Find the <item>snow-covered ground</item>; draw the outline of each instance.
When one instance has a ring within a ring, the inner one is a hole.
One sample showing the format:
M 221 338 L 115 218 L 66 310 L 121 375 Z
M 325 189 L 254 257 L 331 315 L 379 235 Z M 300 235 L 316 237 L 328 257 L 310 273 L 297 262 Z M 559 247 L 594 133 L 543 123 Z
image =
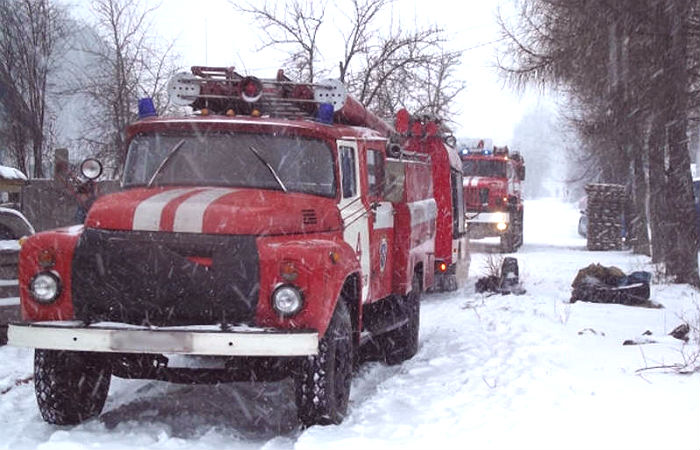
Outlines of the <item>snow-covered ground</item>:
M 475 294 L 474 281 L 483 274 L 491 251 L 496 249 L 495 241 L 474 241 L 469 283 L 457 293 L 425 295 L 421 308 L 421 346 L 415 358 L 399 366 L 389 367 L 379 363 L 365 363 L 353 380 L 350 411 L 342 425 L 298 429 L 290 382 L 254 385 L 241 383 L 212 386 L 182 386 L 158 382 L 113 380 L 106 407 L 100 418 L 75 427 L 54 427 L 42 422 L 36 406 L 32 382 L 32 351 L 0 346 L 0 448 L 61 448 L 297 448 L 339 448 L 424 449 L 428 448 L 567 449 L 700 449 L 700 373 L 685 375 L 651 367 L 677 365 L 699 351 L 697 342 L 687 345 L 666 335 L 685 319 L 697 324 L 699 294 L 689 287 L 654 283 L 651 296 L 663 309 L 584 303 L 569 304 L 570 284 L 579 269 L 593 262 L 617 266 L 627 272 L 648 268 L 647 259 L 627 252 L 587 252 L 584 240 L 576 235 L 577 209 L 552 199 L 526 202 L 525 244 L 517 254 L 525 296 Z M 623 340 L 639 338 L 647 329 L 658 343 L 623 346 Z

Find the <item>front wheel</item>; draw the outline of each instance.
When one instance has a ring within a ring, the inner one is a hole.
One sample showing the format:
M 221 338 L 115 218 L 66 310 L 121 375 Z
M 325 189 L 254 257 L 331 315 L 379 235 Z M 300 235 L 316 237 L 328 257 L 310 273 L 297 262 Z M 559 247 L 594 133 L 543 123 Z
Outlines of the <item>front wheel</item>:
M 108 393 L 111 377 L 111 369 L 105 358 L 98 354 L 87 352 L 82 352 L 47 350 L 35 349 L 34 372 L 35 391 L 39 409 L 44 420 L 49 423 L 59 425 L 74 425 L 96 416 L 102 411 Z
M 515 228 L 514 224 L 511 221 L 511 224 L 506 232 L 500 236 L 500 251 L 503 253 L 511 253 L 515 252 L 516 248 L 515 242 L 516 238 L 514 227 Z
M 522 211 L 510 212 L 511 221 L 509 226 L 505 233 L 500 236 L 500 251 L 503 253 L 511 253 L 516 252 L 519 247 L 523 244 L 523 216 Z
M 353 353 L 352 330 L 350 315 L 347 307 L 341 298 L 338 302 L 329 326 L 319 344 L 318 355 L 310 356 L 301 361 L 299 370 L 295 377 L 296 402 L 299 419 L 304 426 L 338 424 L 342 421 L 347 411 L 353 364 Z
M 524 219 L 523 221 L 524 212 L 522 209 L 518 214 L 518 247 L 522 246 L 524 243 Z

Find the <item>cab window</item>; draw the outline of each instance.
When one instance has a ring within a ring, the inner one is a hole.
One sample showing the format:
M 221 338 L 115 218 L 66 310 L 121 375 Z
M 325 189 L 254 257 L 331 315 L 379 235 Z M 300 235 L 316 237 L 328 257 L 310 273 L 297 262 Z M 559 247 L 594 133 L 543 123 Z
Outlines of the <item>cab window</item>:
M 355 149 L 347 146 L 340 146 L 339 148 L 341 169 L 342 173 L 341 176 L 342 192 L 343 198 L 350 198 L 357 195 L 356 176 Z
M 384 181 L 384 163 L 383 152 L 369 149 L 367 152 L 367 178 L 369 190 L 369 195 L 373 197 L 380 197 L 382 192 Z

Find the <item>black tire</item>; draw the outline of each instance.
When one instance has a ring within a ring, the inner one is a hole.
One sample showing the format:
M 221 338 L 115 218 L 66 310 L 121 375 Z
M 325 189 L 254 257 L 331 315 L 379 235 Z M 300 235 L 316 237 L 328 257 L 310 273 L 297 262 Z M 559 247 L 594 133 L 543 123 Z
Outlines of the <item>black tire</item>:
M 354 347 L 352 339 L 352 326 L 349 311 L 343 300 L 339 300 L 328 328 L 325 334 L 319 343 L 319 351 L 317 355 L 303 359 L 295 376 L 295 386 L 296 402 L 299 420 L 304 426 L 338 424 L 342 422 L 347 410 L 354 359 L 353 357 Z
M 44 420 L 49 423 L 59 425 L 75 425 L 100 414 L 104 405 L 109 389 L 111 377 L 111 372 L 108 362 L 105 357 L 94 353 L 35 349 L 34 362 L 34 379 L 36 396 L 39 409 Z
M 445 291 L 446 291 L 450 292 L 455 291 L 458 289 L 458 283 L 456 274 L 451 274 L 446 277 L 445 282 Z
M 378 337 L 379 345 L 384 355 L 385 362 L 390 365 L 395 365 L 411 358 L 415 355 L 418 349 L 419 338 L 421 285 L 418 275 L 414 274 L 412 281 L 412 289 L 407 295 L 396 298 L 397 305 L 401 312 L 400 316 L 408 318 L 408 322 L 400 327 L 383 334 Z
M 524 219 L 523 221 L 524 211 L 520 210 L 518 214 L 518 243 L 517 248 L 521 247 L 524 243 Z
M 509 227 L 504 234 L 501 235 L 500 240 L 500 249 L 502 253 L 513 253 L 523 244 L 523 233 L 522 212 L 515 211 L 511 211 L 510 216 L 512 219 Z
M 513 223 L 505 233 L 501 235 L 500 240 L 500 251 L 503 253 L 512 253 L 516 250 L 515 246 L 514 225 Z

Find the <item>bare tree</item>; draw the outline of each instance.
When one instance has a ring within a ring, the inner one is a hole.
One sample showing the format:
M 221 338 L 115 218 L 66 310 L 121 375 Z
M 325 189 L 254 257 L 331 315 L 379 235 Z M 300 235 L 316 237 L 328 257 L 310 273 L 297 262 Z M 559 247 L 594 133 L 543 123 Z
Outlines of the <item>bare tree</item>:
M 378 37 L 376 43 L 372 44 L 369 51 L 349 78 L 348 83 L 351 91 L 361 103 L 373 109 L 380 114 L 389 116 L 396 112 L 396 106 L 391 106 L 392 102 L 401 106 L 408 106 L 409 93 L 416 89 L 424 88 L 416 85 L 420 70 L 434 70 L 436 61 L 443 44 L 442 29 L 434 28 L 406 32 L 398 25 L 386 35 Z
M 293 77 L 308 82 L 313 82 L 318 74 L 315 65 L 319 55 L 318 46 L 318 33 L 324 19 L 326 3 L 302 0 L 294 0 L 284 5 L 280 12 L 277 3 L 266 2 L 260 7 L 249 4 L 245 6 L 233 5 L 241 12 L 251 14 L 264 32 L 266 37 L 263 47 L 280 46 L 291 46 L 292 50 L 285 64 L 290 70 Z
M 449 119 L 457 114 L 455 108 L 456 98 L 466 87 L 466 83 L 455 76 L 455 71 L 461 63 L 461 51 L 447 51 L 443 50 L 422 66 L 422 70 L 417 71 L 416 89 L 413 90 L 414 94 L 415 113 Z
M 391 0 L 352 0 L 352 13 L 347 17 L 352 25 L 348 32 L 341 31 L 345 42 L 343 60 L 339 62 L 340 81 L 345 82 L 347 72 L 351 62 L 357 55 L 367 55 L 370 50 L 370 35 L 377 31 L 372 28 L 375 18 L 385 5 L 391 2 Z
M 341 23 L 335 23 L 344 39 L 343 58 L 338 64 L 340 80 L 346 84 L 350 92 L 364 105 L 380 116 L 389 117 L 402 107 L 424 114 L 451 115 L 455 112 L 450 108 L 451 102 L 465 86 L 455 79 L 454 70 L 459 63 L 461 52 L 444 50 L 443 30 L 435 27 L 408 31 L 391 20 L 388 26 L 385 19 L 381 27 L 375 26 L 380 18 L 386 19 L 386 8 L 393 0 L 352 0 L 351 4 L 345 3 L 337 7 L 348 7 L 347 11 L 340 9 L 348 20 Z M 305 81 L 313 81 L 319 72 L 317 67 L 325 62 L 316 58 L 320 56 L 318 36 L 326 10 L 324 5 L 320 12 L 315 9 L 313 0 L 294 0 L 283 13 L 277 10 L 277 4 L 266 3 L 261 7 L 249 5 L 237 9 L 252 15 L 265 32 L 263 47 L 278 45 L 290 45 L 291 49 L 287 64 L 296 78 Z
M 4 114 L 2 121 L 2 135 L 19 169 L 27 173 L 29 154 L 33 158 L 33 177 L 44 177 L 43 158 L 47 150 L 46 139 L 48 126 L 47 117 L 48 76 L 54 67 L 62 41 L 66 34 L 64 11 L 54 5 L 48 0 L 0 0 L 0 86 L 3 93 L 0 97 Z
M 167 81 L 174 72 L 172 49 L 173 43 L 161 48 L 153 36 L 148 33 L 150 19 L 158 7 L 140 8 L 138 0 L 94 0 L 93 5 L 96 21 L 94 28 L 86 28 L 86 33 L 94 33 L 96 38 L 84 44 L 82 49 L 94 62 L 93 66 L 76 68 L 76 84 L 73 90 L 88 96 L 96 106 L 96 114 L 91 118 L 93 129 L 92 138 L 86 138 L 87 145 L 108 164 L 114 177 L 118 177 L 126 155 L 124 130 L 127 125 L 137 119 L 137 107 L 139 97 L 153 97 L 157 110 L 167 107 L 165 92 Z

